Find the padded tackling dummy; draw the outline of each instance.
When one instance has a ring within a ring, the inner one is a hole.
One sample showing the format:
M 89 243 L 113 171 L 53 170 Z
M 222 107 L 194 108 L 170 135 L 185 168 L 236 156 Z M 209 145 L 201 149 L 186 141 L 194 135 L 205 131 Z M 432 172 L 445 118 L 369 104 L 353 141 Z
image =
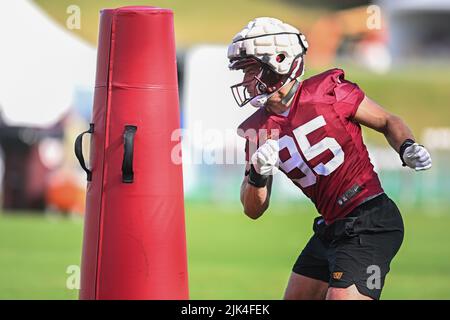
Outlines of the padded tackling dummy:
M 176 59 L 173 25 L 173 14 L 171 10 L 151 7 L 126 7 L 117 9 L 109 9 L 101 11 L 97 72 L 92 123 L 89 130 L 78 137 L 75 146 L 75 152 L 88 177 L 81 279 L 80 299 L 188 299 L 188 287 L 182 171 L 182 165 L 171 160 L 172 151 L 180 142 L 171 140 L 172 132 L 180 127 Z M 82 137 L 86 133 L 91 133 L 90 160 L 90 170 L 86 166 L 82 151 Z

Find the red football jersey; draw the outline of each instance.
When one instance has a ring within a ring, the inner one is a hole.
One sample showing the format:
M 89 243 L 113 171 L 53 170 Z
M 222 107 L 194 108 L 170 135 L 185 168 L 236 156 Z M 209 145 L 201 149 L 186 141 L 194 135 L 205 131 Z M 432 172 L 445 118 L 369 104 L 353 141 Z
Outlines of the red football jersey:
M 238 132 L 247 139 L 246 156 L 248 161 L 259 145 L 266 141 L 265 131 L 273 139 L 278 139 L 280 148 L 280 168 L 313 202 L 327 224 L 345 216 L 367 198 L 383 192 L 379 179 L 370 161 L 366 147 L 363 142 L 360 125 L 352 120 L 365 95 L 357 85 L 344 79 L 344 72 L 339 69 L 333 69 L 303 81 L 295 96 L 288 115 L 278 115 L 261 108 L 240 125 Z

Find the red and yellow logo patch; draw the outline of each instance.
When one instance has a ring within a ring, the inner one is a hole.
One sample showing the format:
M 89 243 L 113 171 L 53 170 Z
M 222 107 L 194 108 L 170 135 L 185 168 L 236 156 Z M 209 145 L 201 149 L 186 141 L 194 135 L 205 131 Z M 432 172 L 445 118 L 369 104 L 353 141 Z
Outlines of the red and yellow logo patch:
M 343 272 L 333 272 L 332 274 L 332 278 L 336 280 L 340 280 L 342 278 L 343 274 Z

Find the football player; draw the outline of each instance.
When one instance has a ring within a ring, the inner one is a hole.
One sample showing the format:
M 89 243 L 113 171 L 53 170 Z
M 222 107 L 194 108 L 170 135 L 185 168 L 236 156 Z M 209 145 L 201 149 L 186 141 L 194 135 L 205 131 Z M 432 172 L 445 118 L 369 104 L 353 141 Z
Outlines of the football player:
M 280 170 L 314 203 L 320 216 L 313 221 L 313 235 L 294 264 L 285 294 L 284 299 L 379 299 L 386 275 L 389 271 L 391 262 L 402 244 L 404 232 L 403 220 L 395 203 L 385 194 L 371 162 L 362 138 L 361 124 L 383 134 L 392 148 L 398 152 L 403 166 L 419 171 L 431 168 L 432 163 L 430 155 L 424 146 L 417 143 L 411 131 L 401 118 L 390 113 L 366 96 L 358 86 L 346 79 L 342 69 L 331 69 L 301 82 L 308 45 L 306 38 L 294 27 L 274 18 L 256 18 L 234 37 L 228 49 L 231 70 L 243 70 L 244 81 L 231 87 L 235 99 L 240 107 L 250 104 L 258 109 L 239 126 L 238 133 L 246 139 L 247 166 L 241 189 L 241 201 L 246 215 L 253 219 L 259 218 L 268 208 L 273 174 Z

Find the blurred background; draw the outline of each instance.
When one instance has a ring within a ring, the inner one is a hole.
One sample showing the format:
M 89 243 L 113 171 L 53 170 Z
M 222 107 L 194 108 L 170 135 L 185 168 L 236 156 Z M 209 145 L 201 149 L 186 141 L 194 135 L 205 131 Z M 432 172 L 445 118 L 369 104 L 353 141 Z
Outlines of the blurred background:
M 393 262 L 382 299 L 450 299 L 450 171 L 447 166 L 450 161 L 450 0 L 369 1 L 357 0 L 287 0 L 281 1 L 255 0 L 243 1 L 169 0 L 164 1 L 10 0 L 0 2 L 0 188 L 0 299 L 76 299 L 78 294 L 74 271 L 80 263 L 86 179 L 73 153 L 73 143 L 78 134 L 89 129 L 95 76 L 99 10 L 127 5 L 152 5 L 174 9 L 182 127 L 186 129 L 183 141 L 187 231 L 191 298 L 197 299 L 281 299 L 293 263 L 311 235 L 312 220 L 316 215 L 314 207 L 286 177 L 276 176 L 271 207 L 259 221 L 252 221 L 243 215 L 239 200 L 239 190 L 244 170 L 242 164 L 223 164 L 226 159 L 243 159 L 244 143 L 235 133 L 237 126 L 255 110 L 250 107 L 238 109 L 228 87 L 241 80 L 242 74 L 234 74 L 227 69 L 226 46 L 233 36 L 255 17 L 266 16 L 276 17 L 297 27 L 307 36 L 310 46 L 306 61 L 307 77 L 334 67 L 344 68 L 347 79 L 359 84 L 366 94 L 390 111 L 402 117 L 412 128 L 418 141 L 428 147 L 433 157 L 433 169 L 427 172 L 416 173 L 402 167 L 397 154 L 390 148 L 382 135 L 364 129 L 365 140 L 373 162 L 387 194 L 397 202 L 404 216 L 406 231 L 403 247 Z

